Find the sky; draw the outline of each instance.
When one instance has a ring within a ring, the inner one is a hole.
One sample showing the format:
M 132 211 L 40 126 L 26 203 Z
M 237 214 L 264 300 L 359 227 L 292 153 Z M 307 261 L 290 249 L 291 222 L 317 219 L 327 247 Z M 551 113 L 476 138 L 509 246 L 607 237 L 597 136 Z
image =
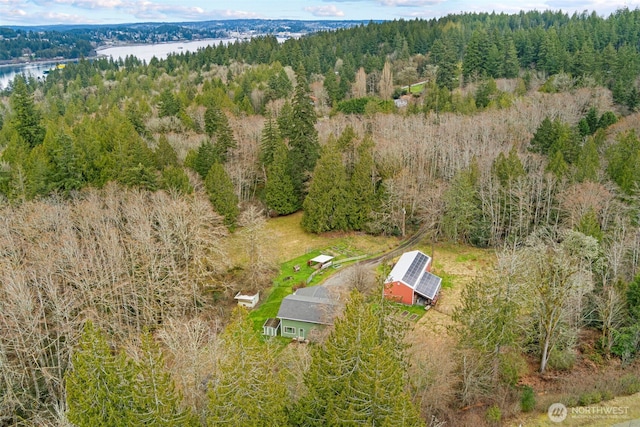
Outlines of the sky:
M 640 0 L 520 0 L 478 1 L 464 0 L 251 0 L 60 0 L 0 0 L 0 25 L 98 24 L 145 22 L 176 22 L 247 18 L 268 19 L 325 20 L 384 20 L 421 18 L 426 19 L 436 18 L 459 12 L 494 12 L 516 13 L 522 10 L 561 10 L 568 13 L 587 11 L 606 16 L 620 8 L 626 7 L 630 9 L 640 8 Z

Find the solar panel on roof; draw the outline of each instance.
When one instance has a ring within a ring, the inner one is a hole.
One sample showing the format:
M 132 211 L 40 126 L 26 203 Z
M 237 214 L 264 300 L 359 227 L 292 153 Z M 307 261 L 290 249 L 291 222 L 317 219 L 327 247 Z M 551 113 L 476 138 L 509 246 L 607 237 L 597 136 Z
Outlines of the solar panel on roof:
M 441 283 L 441 278 L 432 274 L 428 272 L 426 272 L 420 279 L 415 288 L 415 292 L 425 297 L 430 299 L 434 299 L 440 287 Z
M 414 289 L 416 281 L 425 269 L 428 260 L 427 256 L 419 252 L 415 257 L 411 264 L 407 270 L 402 280 L 404 282 Z

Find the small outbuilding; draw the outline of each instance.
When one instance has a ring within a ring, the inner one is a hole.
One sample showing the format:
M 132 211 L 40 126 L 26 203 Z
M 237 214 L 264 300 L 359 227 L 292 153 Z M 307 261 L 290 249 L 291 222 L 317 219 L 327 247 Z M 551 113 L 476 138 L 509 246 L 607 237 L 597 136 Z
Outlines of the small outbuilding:
M 325 255 L 320 255 L 308 260 L 307 264 L 310 266 L 314 266 L 315 268 L 322 269 L 326 268 L 332 265 L 332 261 L 334 258 L 333 256 Z
M 242 306 L 246 308 L 254 308 L 257 304 L 259 300 L 259 292 L 253 293 L 249 293 L 245 294 L 242 292 L 238 292 L 234 298 L 234 299 L 238 301 L 238 306 Z
M 384 294 L 386 298 L 405 304 L 410 305 L 418 304 L 419 305 L 430 306 L 436 304 L 441 287 L 442 279 L 430 272 L 431 268 L 431 257 L 417 250 L 404 253 L 397 262 L 385 281 L 384 290 Z
M 263 325 L 263 335 L 270 336 L 278 336 L 280 332 L 280 323 L 281 323 L 280 319 L 276 318 L 268 318 Z

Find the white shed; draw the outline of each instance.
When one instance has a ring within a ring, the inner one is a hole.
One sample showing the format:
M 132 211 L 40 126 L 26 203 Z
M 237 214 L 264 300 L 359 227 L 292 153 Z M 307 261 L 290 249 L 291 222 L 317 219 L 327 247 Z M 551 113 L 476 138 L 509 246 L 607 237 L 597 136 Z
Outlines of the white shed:
M 333 256 L 325 255 L 319 255 L 314 258 L 309 260 L 307 263 L 310 267 L 311 266 L 315 265 L 317 269 L 318 268 L 323 269 L 332 265 Z
M 238 301 L 238 305 L 248 308 L 254 308 L 257 304 L 259 300 L 259 291 L 254 294 L 243 294 L 242 292 L 238 292 L 234 298 L 234 299 Z

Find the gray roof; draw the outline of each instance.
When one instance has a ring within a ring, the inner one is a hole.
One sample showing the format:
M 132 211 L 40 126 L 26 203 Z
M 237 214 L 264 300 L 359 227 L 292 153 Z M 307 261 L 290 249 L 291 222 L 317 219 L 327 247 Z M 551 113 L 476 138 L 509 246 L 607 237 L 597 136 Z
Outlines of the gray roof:
M 289 295 L 284 298 L 281 304 L 277 317 L 283 319 L 300 321 L 319 324 L 325 324 L 329 325 L 333 324 L 333 319 L 338 312 L 340 305 L 337 298 L 332 297 L 326 287 L 320 286 L 311 287 L 298 289 L 295 294 Z
M 424 273 L 418 282 L 415 287 L 415 292 L 429 299 L 433 300 L 436 296 L 440 289 L 442 280 L 440 277 L 434 275 L 429 272 L 424 272 Z

